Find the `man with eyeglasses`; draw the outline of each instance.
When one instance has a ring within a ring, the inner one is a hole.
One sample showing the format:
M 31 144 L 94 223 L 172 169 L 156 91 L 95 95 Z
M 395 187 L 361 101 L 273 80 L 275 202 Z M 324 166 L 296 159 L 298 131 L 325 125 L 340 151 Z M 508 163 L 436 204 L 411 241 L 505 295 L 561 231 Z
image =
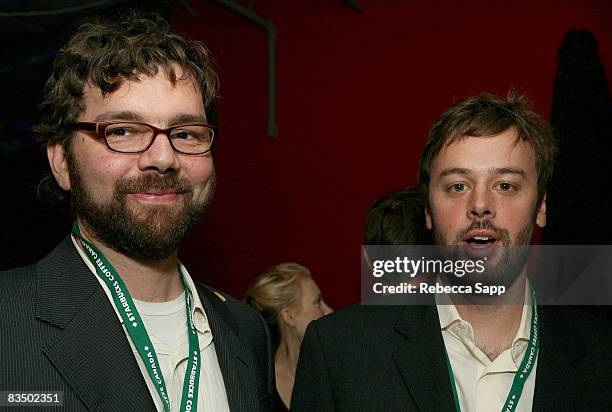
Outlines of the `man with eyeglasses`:
M 55 60 L 53 73 L 47 83 L 38 132 L 46 141 L 50 168 L 59 193 L 68 197 L 76 217 L 71 233 L 59 246 L 38 264 L 5 272 L 0 297 L 0 392 L 0 405 L 35 400 L 27 392 L 45 394 L 46 406 L 60 405 L 70 410 L 263 411 L 271 409 L 271 395 L 275 386 L 270 336 L 261 317 L 234 299 L 193 280 L 177 258 L 178 245 L 198 219 L 212 198 L 215 185 L 213 154 L 217 128 L 213 124 L 217 78 L 205 46 L 169 32 L 167 23 L 157 16 L 130 12 L 113 21 L 101 21 L 81 26 Z

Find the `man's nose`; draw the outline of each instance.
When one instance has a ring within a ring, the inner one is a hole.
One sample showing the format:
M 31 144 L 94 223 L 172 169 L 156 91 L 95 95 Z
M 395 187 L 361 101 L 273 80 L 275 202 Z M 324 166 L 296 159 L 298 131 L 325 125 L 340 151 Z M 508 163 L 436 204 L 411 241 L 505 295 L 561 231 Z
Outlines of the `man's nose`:
M 139 168 L 142 170 L 155 170 L 162 174 L 167 173 L 172 170 L 178 170 L 179 166 L 179 160 L 176 152 L 170 143 L 169 136 L 164 133 L 158 133 L 154 138 L 154 140 L 149 148 L 140 155 L 139 160 Z
M 472 192 L 469 199 L 469 203 L 467 211 L 468 218 L 473 219 L 481 219 L 486 218 L 490 219 L 495 217 L 495 211 L 493 193 L 485 187 L 477 187 Z

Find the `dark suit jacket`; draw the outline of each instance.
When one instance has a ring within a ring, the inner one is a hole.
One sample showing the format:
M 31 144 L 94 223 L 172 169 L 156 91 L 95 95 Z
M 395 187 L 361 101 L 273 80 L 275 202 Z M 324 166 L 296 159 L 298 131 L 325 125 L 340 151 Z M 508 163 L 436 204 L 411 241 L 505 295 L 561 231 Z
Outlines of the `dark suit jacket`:
M 413 411 L 454 412 L 453 398 L 436 306 L 361 306 L 357 305 L 310 323 L 302 345 L 292 400 L 292 411 Z M 558 307 L 539 307 L 541 338 L 533 407 L 533 411 L 612 411 L 612 325 L 570 308 Z
M 0 273 L 0 384 L 0 391 L 64 391 L 64 410 L 127 411 L 153 411 L 155 406 L 122 327 L 103 289 L 82 260 L 68 237 L 55 250 L 37 264 Z M 270 411 L 275 388 L 273 357 L 269 332 L 261 316 L 229 296 L 224 302 L 205 285 L 197 284 L 198 291 L 209 321 L 231 411 Z

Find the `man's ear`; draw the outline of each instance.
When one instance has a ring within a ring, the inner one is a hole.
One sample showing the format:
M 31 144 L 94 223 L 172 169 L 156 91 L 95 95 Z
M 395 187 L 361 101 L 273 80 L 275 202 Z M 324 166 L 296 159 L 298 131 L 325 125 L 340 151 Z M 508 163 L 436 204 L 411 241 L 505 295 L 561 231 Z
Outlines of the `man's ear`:
M 66 150 L 61 142 L 55 139 L 51 139 L 47 144 L 47 154 L 51 170 L 56 181 L 61 188 L 66 191 L 70 191 L 71 187 L 69 175 L 68 163 Z
M 536 222 L 537 225 L 542 228 L 545 227 L 546 223 L 546 193 L 545 193 L 539 206 L 537 211 Z
M 429 207 L 426 206 L 424 209 L 425 214 L 425 218 L 426 228 L 430 230 L 434 229 L 433 228 L 431 211 Z

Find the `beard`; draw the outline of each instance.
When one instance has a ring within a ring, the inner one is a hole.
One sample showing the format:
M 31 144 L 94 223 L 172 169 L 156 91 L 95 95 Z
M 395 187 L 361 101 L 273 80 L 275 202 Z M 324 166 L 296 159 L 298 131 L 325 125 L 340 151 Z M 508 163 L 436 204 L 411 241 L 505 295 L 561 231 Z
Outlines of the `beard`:
M 445 236 L 438 231 L 434 222 L 434 239 L 436 244 L 443 247 L 443 254 L 455 261 L 460 260 L 483 260 L 479 257 L 474 257 L 468 253 L 462 245 L 462 241 L 469 231 L 481 229 L 494 231 L 498 237 L 501 244 L 497 256 L 492 259 L 488 259 L 484 264 L 484 269 L 482 273 L 474 272 L 461 277 L 451 274 L 443 275 L 449 284 L 459 286 L 470 286 L 474 287 L 476 283 L 480 283 L 484 286 L 505 286 L 506 290 L 510 288 L 521 274 L 526 266 L 530 251 L 530 245 L 535 226 L 535 213 L 533 217 L 520 231 L 513 243 L 508 230 L 496 227 L 488 220 L 481 220 L 475 221 L 466 229 L 458 233 L 453 241 L 449 243 Z
M 163 175 L 153 172 L 136 177 L 117 180 L 111 202 L 99 204 L 86 187 L 71 155 L 68 162 L 71 185 L 71 198 L 73 210 L 91 234 L 108 247 L 127 256 L 144 261 L 155 261 L 168 257 L 176 251 L 180 243 L 198 221 L 213 197 L 216 180 L 214 169 L 209 181 L 206 196 L 202 201 L 195 201 L 191 185 L 184 179 L 170 173 Z M 170 190 L 179 194 L 182 201 L 172 205 L 153 205 L 134 211 L 129 209 L 127 203 L 127 194 L 143 192 L 148 190 Z

